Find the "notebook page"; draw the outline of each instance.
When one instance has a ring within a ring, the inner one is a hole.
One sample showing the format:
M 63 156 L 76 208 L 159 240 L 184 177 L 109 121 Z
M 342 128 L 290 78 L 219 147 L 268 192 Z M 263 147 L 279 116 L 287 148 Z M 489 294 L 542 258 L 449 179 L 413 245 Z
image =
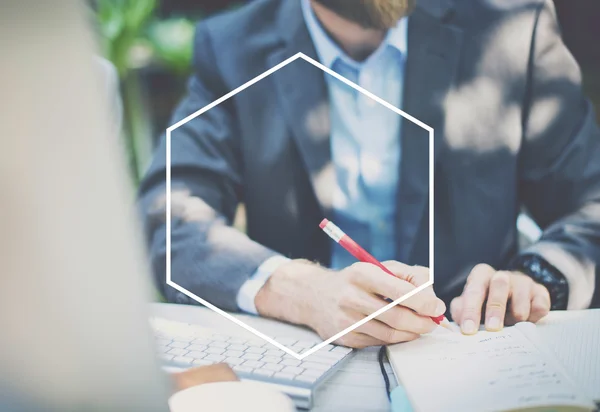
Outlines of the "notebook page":
M 585 410 L 594 410 L 594 404 L 588 400 L 570 379 L 564 376 L 559 367 L 543 353 L 517 328 L 506 328 L 502 331 L 494 333 L 483 331 L 474 336 L 466 336 L 439 328 L 436 331 L 415 341 L 388 347 L 388 355 L 399 381 L 405 386 L 415 410 L 420 411 L 455 410 L 466 411 L 487 411 L 512 410 L 546 405 L 559 406 L 578 406 Z
M 558 359 L 569 374 L 582 388 L 589 397 L 600 403 L 600 309 L 593 310 L 553 312 L 541 321 L 536 329 L 544 342 L 556 355 Z

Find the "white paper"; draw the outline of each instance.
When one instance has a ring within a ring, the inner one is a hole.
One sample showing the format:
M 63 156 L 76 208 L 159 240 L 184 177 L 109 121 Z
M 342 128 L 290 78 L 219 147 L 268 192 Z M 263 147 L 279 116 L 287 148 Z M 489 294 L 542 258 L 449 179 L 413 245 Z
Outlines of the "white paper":
M 579 406 L 593 410 L 594 405 L 573 382 L 564 374 L 559 366 L 543 352 L 517 328 L 511 327 L 499 332 L 482 331 L 472 337 L 450 332 L 441 328 L 412 342 L 396 345 L 389 348 L 390 361 L 400 381 L 406 388 L 414 408 L 419 411 L 458 410 L 463 411 L 487 411 L 512 410 L 540 406 Z
M 558 359 L 567 371 L 581 386 L 586 395 L 596 401 L 600 403 L 600 309 L 595 310 L 552 312 L 552 316 L 543 320 L 536 329 L 544 342 L 556 355 Z

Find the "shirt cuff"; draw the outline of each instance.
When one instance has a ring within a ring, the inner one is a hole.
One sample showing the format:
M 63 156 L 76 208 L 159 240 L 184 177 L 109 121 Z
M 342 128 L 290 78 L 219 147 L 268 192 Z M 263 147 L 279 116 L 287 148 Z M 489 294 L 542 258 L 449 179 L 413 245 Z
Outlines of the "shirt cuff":
M 258 292 L 270 277 L 277 269 L 281 265 L 290 261 L 292 259 L 279 255 L 278 256 L 274 256 L 264 261 L 252 275 L 242 286 L 238 292 L 237 297 L 237 304 L 240 310 L 251 314 L 258 315 L 258 314 L 255 304 L 255 298 Z

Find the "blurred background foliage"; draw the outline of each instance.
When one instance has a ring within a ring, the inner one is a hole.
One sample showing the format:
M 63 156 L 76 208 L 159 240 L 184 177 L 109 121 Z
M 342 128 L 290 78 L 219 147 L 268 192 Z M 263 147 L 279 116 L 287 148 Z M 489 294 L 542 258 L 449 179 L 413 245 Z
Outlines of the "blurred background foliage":
M 166 129 L 172 111 L 185 92 L 186 81 L 191 69 L 192 46 L 195 24 L 203 18 L 217 12 L 240 6 L 245 2 L 220 0 L 211 1 L 175 0 L 90 0 L 104 56 L 113 63 L 119 73 L 123 106 L 123 138 L 127 151 L 133 182 L 138 184 L 149 163 L 153 149 L 162 131 Z
M 105 56 L 114 64 L 119 72 L 124 111 L 123 138 L 128 151 L 132 178 L 137 185 L 148 164 L 154 147 L 162 132 L 167 128 L 173 109 L 185 93 L 186 81 L 191 69 L 192 45 L 195 23 L 211 15 L 242 5 L 250 0 L 89 0 L 93 11 Z M 582 68 L 585 92 L 595 102 L 597 113 L 600 120 L 600 31 L 600 0 L 554 0 L 566 44 L 572 51 Z

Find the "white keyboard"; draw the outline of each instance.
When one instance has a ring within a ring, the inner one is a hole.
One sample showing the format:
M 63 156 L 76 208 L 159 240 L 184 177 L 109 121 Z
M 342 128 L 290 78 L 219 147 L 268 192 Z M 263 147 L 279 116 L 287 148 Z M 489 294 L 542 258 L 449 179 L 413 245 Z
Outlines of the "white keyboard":
M 214 330 L 196 325 L 157 318 L 152 318 L 151 323 L 156 339 L 158 353 L 166 367 L 187 368 L 218 363 L 228 363 L 240 378 L 259 381 L 274 385 L 292 397 L 298 408 L 310 408 L 312 401 L 312 391 L 352 353 L 351 349 L 332 345 L 328 345 L 302 360 L 298 360 L 264 340 L 257 337 L 251 338 L 222 334 Z M 298 353 L 308 350 L 320 342 L 304 341 L 287 337 L 272 337 L 276 341 Z

